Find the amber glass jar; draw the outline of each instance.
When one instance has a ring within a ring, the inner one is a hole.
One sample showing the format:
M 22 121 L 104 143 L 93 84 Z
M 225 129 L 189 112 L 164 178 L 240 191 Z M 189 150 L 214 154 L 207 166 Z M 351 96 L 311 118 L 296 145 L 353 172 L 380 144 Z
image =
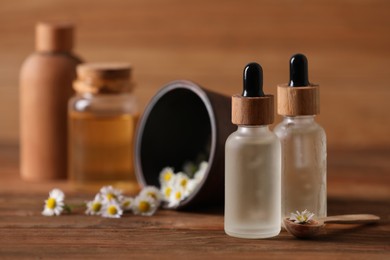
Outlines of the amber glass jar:
M 102 186 L 111 185 L 135 193 L 139 188 L 134 173 L 134 161 L 133 150 L 135 131 L 139 115 L 136 99 L 131 93 L 132 87 L 130 65 L 121 63 L 88 63 L 77 66 L 77 79 L 74 83 L 74 88 L 77 94 L 69 102 L 69 179 L 78 189 L 96 191 Z

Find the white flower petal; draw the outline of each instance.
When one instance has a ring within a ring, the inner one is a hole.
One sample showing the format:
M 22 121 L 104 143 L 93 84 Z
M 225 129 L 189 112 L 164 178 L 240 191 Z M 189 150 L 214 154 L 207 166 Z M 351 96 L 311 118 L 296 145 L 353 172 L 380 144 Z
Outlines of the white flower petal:
M 169 202 L 171 194 L 173 190 L 173 187 L 170 185 L 165 185 L 167 186 L 162 186 L 161 191 L 161 193 L 163 197 L 163 201 L 168 202 Z
M 195 179 L 199 182 L 201 182 L 203 179 L 207 171 L 208 167 L 208 162 L 203 161 L 200 165 L 198 170 L 194 175 L 194 179 Z
M 150 196 L 140 195 L 135 198 L 133 209 L 134 214 L 139 215 L 148 216 L 152 216 L 156 211 L 158 207 L 154 199 L 150 198 Z
M 119 204 L 115 202 L 111 202 L 104 205 L 102 212 L 102 216 L 106 218 L 120 218 L 123 213 L 123 211 L 119 205 Z
M 163 200 L 163 196 L 158 188 L 154 186 L 147 186 L 143 188 L 139 195 L 142 196 L 148 196 L 152 198 L 158 206 L 159 206 L 162 200 Z
M 101 215 L 104 207 L 103 199 L 101 195 L 99 194 L 97 194 L 94 199 L 95 200 L 87 202 L 87 208 L 85 212 L 85 214 L 90 215 Z
M 180 187 L 177 186 L 172 190 L 171 195 L 169 199 L 167 207 L 171 208 L 175 207 L 179 205 L 181 201 L 185 199 L 185 195 L 183 191 Z
M 63 201 L 65 197 L 64 193 L 59 189 L 53 189 L 53 190 L 49 192 L 49 197 L 54 198 L 58 201 Z
M 64 209 L 64 201 L 63 201 L 65 197 L 64 193 L 59 189 L 54 189 L 49 192 L 49 197 L 46 201 L 45 199 L 44 210 L 42 211 L 42 215 L 47 216 L 49 216 L 60 215 Z
M 100 196 L 102 196 L 103 200 L 105 203 L 112 202 L 119 202 L 122 198 L 122 191 L 118 189 L 116 189 L 111 186 L 105 186 L 101 188 L 100 192 Z
M 176 178 L 174 185 L 175 188 L 178 189 L 182 189 L 183 191 L 187 190 L 188 186 L 189 180 L 188 176 L 182 172 L 178 172 Z
M 134 203 L 134 198 L 130 197 L 128 197 L 124 196 L 121 201 L 121 208 L 125 211 L 129 211 L 133 209 Z
M 43 212 L 42 210 L 42 215 L 47 216 L 53 216 L 54 215 L 54 211 L 50 209 L 46 208 L 44 208 Z
M 160 172 L 159 177 L 159 179 L 161 186 L 170 185 L 175 181 L 175 178 L 176 176 L 172 167 L 166 167 Z
M 314 215 L 314 214 L 310 212 L 306 209 L 302 212 L 296 211 L 296 213 L 291 213 L 289 220 L 290 220 L 296 223 L 304 224 L 309 222 L 313 219 Z

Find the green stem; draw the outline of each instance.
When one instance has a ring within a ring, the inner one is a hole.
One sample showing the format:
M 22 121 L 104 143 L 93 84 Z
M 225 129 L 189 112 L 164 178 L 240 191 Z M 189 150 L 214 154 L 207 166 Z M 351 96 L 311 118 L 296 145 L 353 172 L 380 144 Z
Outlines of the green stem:
M 79 208 L 86 207 L 86 203 L 82 203 L 78 204 L 65 204 L 64 207 L 63 207 L 66 213 L 71 213 L 72 211 L 73 210 L 77 208 Z
M 72 210 L 70 206 L 66 204 L 65 204 L 63 208 L 64 208 L 65 212 L 70 213 L 72 212 Z

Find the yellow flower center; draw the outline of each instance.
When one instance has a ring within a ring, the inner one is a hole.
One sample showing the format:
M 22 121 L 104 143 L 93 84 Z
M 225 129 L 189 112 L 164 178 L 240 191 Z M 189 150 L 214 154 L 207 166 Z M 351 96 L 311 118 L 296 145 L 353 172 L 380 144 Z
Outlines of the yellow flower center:
M 168 182 L 169 181 L 170 181 L 172 177 L 172 173 L 170 172 L 166 173 L 164 175 L 164 180 Z
M 109 206 L 107 209 L 107 212 L 111 215 L 116 215 L 118 212 L 117 208 L 115 207 L 117 206 L 111 205 L 113 206 Z
M 157 199 L 157 195 L 153 192 L 149 192 L 146 194 L 154 199 Z
M 129 207 L 131 204 L 130 200 L 128 200 L 124 202 L 123 205 L 125 207 Z
M 165 189 L 165 195 L 166 197 L 170 197 L 171 191 L 172 193 L 172 188 L 168 187 Z
M 56 207 L 56 203 L 57 204 L 55 199 L 53 198 L 49 198 L 46 203 L 46 207 L 50 209 L 54 209 Z
M 150 204 L 146 201 L 142 201 L 138 204 L 140 205 L 138 206 L 140 211 L 144 213 L 144 212 L 148 212 L 150 209 Z
M 307 217 L 303 215 L 299 215 L 297 218 L 299 222 L 307 222 Z
M 92 204 L 92 211 L 97 212 L 99 212 L 101 208 L 101 206 L 102 206 L 100 202 L 96 202 Z
M 187 183 L 187 179 L 182 179 L 180 183 L 180 184 L 182 187 L 186 187 Z
M 178 200 L 180 200 L 182 195 L 181 196 L 181 192 L 179 190 L 177 193 L 176 191 L 175 198 Z
M 109 201 L 116 198 L 116 196 L 115 195 L 111 193 L 107 193 L 106 196 L 107 200 L 109 200 Z

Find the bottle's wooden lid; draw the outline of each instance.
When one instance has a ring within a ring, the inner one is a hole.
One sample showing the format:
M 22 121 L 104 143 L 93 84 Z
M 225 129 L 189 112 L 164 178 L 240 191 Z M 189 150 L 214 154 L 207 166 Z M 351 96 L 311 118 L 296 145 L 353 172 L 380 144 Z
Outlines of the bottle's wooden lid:
M 74 26 L 72 23 L 58 22 L 39 22 L 36 26 L 36 50 L 44 52 L 63 51 L 69 51 L 73 48 L 74 36 Z
M 319 86 L 311 84 L 309 86 L 295 87 L 291 87 L 286 84 L 278 85 L 277 89 L 278 107 L 278 115 L 288 116 L 311 115 L 316 115 L 320 113 L 320 103 Z
M 274 119 L 274 95 L 266 95 L 262 97 L 244 97 L 239 94 L 232 96 L 232 123 L 238 125 L 268 125 L 273 123 Z
M 132 89 L 132 85 L 130 81 L 132 69 L 130 64 L 126 63 L 118 62 L 109 62 L 105 63 L 86 63 L 82 64 L 77 67 L 77 71 L 78 79 L 74 83 L 74 88 L 77 92 L 82 93 L 87 92 L 96 94 L 99 93 L 116 93 L 129 91 Z

